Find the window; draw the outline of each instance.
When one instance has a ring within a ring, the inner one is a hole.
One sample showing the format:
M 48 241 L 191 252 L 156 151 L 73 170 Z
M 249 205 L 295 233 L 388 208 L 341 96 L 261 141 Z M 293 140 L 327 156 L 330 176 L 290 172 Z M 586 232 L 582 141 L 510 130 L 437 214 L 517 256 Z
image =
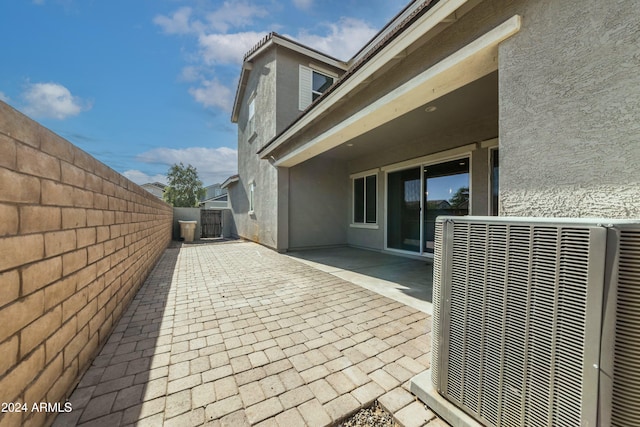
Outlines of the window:
M 314 101 L 324 93 L 333 83 L 333 78 L 312 70 L 312 100 Z
M 247 135 L 248 135 L 249 140 L 256 132 L 255 123 L 255 97 L 253 97 L 250 101 L 248 107 Z
M 499 152 L 498 148 L 490 150 L 491 156 L 491 215 L 498 215 L 499 211 Z
M 353 178 L 353 215 L 352 220 L 353 224 L 377 224 L 377 174 L 369 174 L 371 175 L 361 176 Z
M 256 182 L 252 181 L 249 184 L 249 214 L 253 214 L 255 206 L 254 202 L 255 192 L 255 183 Z
M 299 109 L 302 110 L 306 109 L 312 102 L 323 94 L 334 82 L 334 77 L 302 65 L 299 65 Z

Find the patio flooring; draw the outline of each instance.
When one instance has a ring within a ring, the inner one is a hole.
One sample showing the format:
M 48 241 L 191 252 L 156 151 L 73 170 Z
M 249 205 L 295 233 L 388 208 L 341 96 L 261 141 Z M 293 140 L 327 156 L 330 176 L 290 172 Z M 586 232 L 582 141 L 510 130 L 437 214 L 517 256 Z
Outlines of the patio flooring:
M 350 247 L 339 247 L 294 251 L 286 254 L 307 264 L 365 288 L 390 298 L 428 314 L 432 314 L 432 280 L 433 272 L 431 260 L 425 259 L 412 258 Z
M 430 318 L 428 314 L 294 259 L 249 242 L 233 241 L 206 244 L 174 245 L 167 250 L 126 311 L 102 350 L 81 380 L 70 399 L 74 411 L 57 416 L 53 426 L 114 426 L 118 425 L 215 426 L 323 426 L 335 424 L 377 399 L 404 426 L 445 426 L 408 391 L 408 380 L 430 365 Z

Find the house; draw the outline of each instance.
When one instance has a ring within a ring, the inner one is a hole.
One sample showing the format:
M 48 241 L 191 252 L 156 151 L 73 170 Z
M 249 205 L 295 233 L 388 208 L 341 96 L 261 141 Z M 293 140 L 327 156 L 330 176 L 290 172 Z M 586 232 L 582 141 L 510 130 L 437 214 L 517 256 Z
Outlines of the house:
M 151 183 L 146 183 L 141 185 L 141 187 L 148 191 L 160 199 L 163 199 L 163 196 L 166 185 L 159 182 L 155 182 Z
M 222 184 L 213 184 L 205 187 L 205 194 L 201 199 L 199 203 L 199 207 L 207 209 L 225 209 L 228 207 L 228 203 L 227 190 L 220 185 Z
M 640 42 L 640 2 L 622 0 L 613 2 L 520 0 L 413 0 L 352 58 L 344 62 L 274 33 L 261 40 L 244 58 L 231 118 L 238 126 L 238 174 L 225 182 L 234 219 L 232 233 L 282 251 L 323 246 L 346 245 L 412 256 L 432 257 L 434 221 L 438 210 L 457 193 L 467 198 L 456 205 L 457 214 L 521 216 L 639 218 L 640 212 L 640 79 L 638 55 Z
M 199 202 L 199 207 L 206 209 L 226 209 L 228 206 L 228 195 L 225 193 L 217 196 L 211 197 L 203 200 Z

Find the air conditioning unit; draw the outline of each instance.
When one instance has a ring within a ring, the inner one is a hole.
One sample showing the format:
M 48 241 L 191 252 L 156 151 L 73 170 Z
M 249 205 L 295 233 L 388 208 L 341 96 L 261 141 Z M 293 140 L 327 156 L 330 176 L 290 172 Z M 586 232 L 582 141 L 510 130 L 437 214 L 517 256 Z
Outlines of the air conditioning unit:
M 439 217 L 436 226 L 434 265 L 431 386 L 433 398 L 455 405 L 455 410 L 440 409 L 445 412 L 461 412 L 473 422 L 463 422 L 464 416 L 448 420 L 456 425 L 477 424 L 485 426 L 640 426 L 640 221 L 480 217 Z

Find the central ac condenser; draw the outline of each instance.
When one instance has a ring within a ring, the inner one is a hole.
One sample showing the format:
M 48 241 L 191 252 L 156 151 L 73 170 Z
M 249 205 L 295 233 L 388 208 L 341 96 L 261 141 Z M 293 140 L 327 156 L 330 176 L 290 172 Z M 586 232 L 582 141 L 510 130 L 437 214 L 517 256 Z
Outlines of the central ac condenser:
M 435 241 L 431 379 L 435 392 L 485 426 L 640 426 L 640 221 L 611 220 L 478 217 L 441 217 L 437 220 Z

